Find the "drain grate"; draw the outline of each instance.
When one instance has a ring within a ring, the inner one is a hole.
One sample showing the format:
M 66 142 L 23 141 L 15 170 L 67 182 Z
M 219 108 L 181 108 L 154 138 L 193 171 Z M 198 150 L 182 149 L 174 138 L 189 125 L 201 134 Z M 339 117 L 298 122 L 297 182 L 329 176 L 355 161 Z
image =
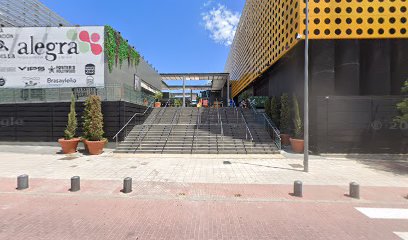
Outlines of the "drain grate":
M 229 161 L 223 161 L 223 164 L 226 165 L 230 165 L 232 163 Z
M 293 168 L 303 168 L 303 165 L 299 164 L 289 164 L 289 166 L 291 166 Z
M 66 157 L 59 159 L 60 160 L 73 160 L 79 158 L 77 157 Z

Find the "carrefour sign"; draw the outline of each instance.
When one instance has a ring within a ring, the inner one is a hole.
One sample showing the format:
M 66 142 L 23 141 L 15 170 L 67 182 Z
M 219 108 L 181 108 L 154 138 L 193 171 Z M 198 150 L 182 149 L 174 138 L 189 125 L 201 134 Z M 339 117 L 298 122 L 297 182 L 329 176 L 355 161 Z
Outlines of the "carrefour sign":
M 37 88 L 92 87 L 104 87 L 104 27 L 31 27 L 29 28 L 0 28 L 0 88 Z

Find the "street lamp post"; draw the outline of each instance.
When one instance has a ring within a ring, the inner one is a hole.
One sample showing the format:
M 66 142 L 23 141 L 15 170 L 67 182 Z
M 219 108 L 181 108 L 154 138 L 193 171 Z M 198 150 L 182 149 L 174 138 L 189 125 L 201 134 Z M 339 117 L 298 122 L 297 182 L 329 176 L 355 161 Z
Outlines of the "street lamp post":
M 304 82 L 304 163 L 303 161 L 304 168 L 304 172 L 309 172 L 309 0 L 305 0 L 306 5 L 305 8 L 305 60 L 304 73 L 305 77 Z

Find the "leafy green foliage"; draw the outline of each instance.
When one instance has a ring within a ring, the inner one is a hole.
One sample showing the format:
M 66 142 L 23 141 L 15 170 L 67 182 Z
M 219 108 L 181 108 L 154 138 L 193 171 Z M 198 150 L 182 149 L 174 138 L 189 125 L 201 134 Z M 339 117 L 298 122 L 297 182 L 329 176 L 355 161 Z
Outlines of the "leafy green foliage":
M 180 99 L 175 99 L 174 102 L 175 107 L 181 107 L 182 105 L 182 100 Z
M 123 37 L 110 26 L 105 26 L 105 52 L 107 56 L 108 62 L 109 71 L 112 72 L 113 66 L 117 66 L 117 58 L 119 61 L 120 66 L 122 67 L 123 61 L 127 59 L 130 65 L 137 66 L 140 61 L 140 55 L 134 48 L 129 45 L 127 41 L 122 38 Z
M 270 116 L 272 120 L 278 128 L 280 124 L 280 107 L 279 98 L 274 96 L 273 98 L 272 96 L 270 107 Z
M 271 101 L 268 100 L 264 102 L 264 106 L 265 112 L 270 118 L 271 116 Z
M 291 129 L 291 122 L 290 124 L 291 118 L 291 109 L 289 99 L 289 97 L 287 93 L 284 93 L 281 98 L 281 102 L 280 121 L 280 131 L 285 134 L 289 134 Z
M 249 100 L 254 103 L 254 107 L 259 108 L 261 108 L 265 106 L 265 103 L 269 101 L 269 97 L 267 96 L 251 96 L 250 95 Z
M 77 121 L 75 107 L 75 96 L 72 94 L 71 98 L 70 111 L 68 115 L 68 121 L 66 129 L 64 131 L 64 139 L 66 140 L 70 140 L 74 138 L 76 133 L 77 125 Z
M 84 121 L 83 126 L 84 134 L 84 138 L 90 141 L 100 141 L 104 140 L 103 135 L 104 134 L 103 127 L 103 117 L 101 109 L 101 101 L 99 97 L 94 95 L 90 95 L 85 102 L 85 106 L 83 119 Z
M 408 98 L 405 98 L 403 101 L 397 104 L 397 109 L 399 113 L 399 117 L 398 115 L 394 120 L 395 122 L 400 123 L 408 124 Z M 408 79 L 404 84 L 402 91 L 403 94 L 408 94 Z
M 163 93 L 159 91 L 154 94 L 154 98 L 158 101 L 161 101 L 163 97 Z
M 293 106 L 294 116 L 293 120 L 294 124 L 294 137 L 297 139 L 303 139 L 303 122 L 300 113 L 299 105 L 297 97 L 294 94 L 293 99 Z

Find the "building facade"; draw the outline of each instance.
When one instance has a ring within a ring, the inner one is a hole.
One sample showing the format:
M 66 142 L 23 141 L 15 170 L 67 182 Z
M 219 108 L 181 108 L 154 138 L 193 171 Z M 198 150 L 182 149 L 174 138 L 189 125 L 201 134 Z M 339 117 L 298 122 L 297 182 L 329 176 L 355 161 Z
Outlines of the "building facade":
M 310 0 L 310 14 L 309 27 L 310 49 L 309 53 L 310 93 L 311 148 L 317 152 L 407 152 L 407 127 L 403 124 L 397 126 L 392 120 L 397 114 L 395 106 L 402 98 L 401 87 L 408 78 L 408 29 L 407 16 L 408 2 L 404 0 L 388 1 L 356 0 Z M 300 0 L 280 1 L 258 0 L 247 0 L 227 62 L 225 70 L 231 74 L 232 86 L 232 96 L 237 97 L 244 92 L 251 92 L 257 96 L 279 97 L 284 93 L 296 96 L 303 103 L 304 71 L 305 3 Z
M 38 0 L 0 0 L 0 23 L 2 27 L 26 27 L 67 26 L 71 26 L 71 24 L 63 18 L 48 8 Z

